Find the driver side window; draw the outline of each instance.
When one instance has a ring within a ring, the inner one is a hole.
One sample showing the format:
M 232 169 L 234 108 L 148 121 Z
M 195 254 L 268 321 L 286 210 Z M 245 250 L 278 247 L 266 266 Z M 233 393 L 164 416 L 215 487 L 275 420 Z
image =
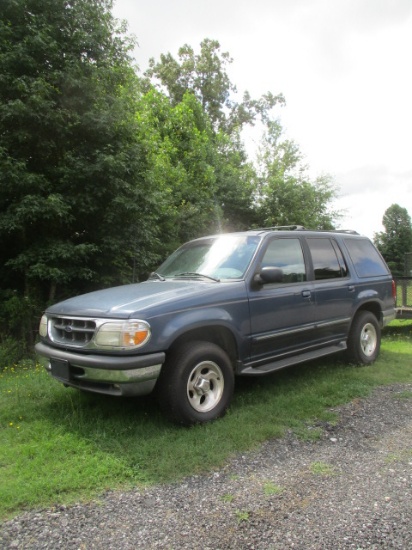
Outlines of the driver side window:
M 299 239 L 293 238 L 278 238 L 272 240 L 269 244 L 262 261 L 262 267 L 277 267 L 281 269 L 283 273 L 281 284 L 286 284 L 306 281 L 306 274 L 304 258 L 301 246 Z

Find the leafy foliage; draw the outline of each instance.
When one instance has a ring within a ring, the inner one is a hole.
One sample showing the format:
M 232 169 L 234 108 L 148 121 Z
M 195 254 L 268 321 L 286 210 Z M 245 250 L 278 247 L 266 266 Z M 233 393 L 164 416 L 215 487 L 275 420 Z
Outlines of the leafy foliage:
M 233 61 L 228 52 L 221 52 L 218 40 L 204 39 L 200 46 L 200 53 L 196 54 L 191 46 L 186 44 L 179 49 L 177 61 L 170 53 L 160 55 L 160 61 L 150 60 L 146 75 L 156 81 L 167 91 L 169 97 L 174 104 L 179 103 L 187 91 L 193 93 L 201 103 L 204 110 L 208 115 L 215 129 L 219 129 L 229 134 L 240 129 L 246 124 L 253 124 L 258 117 L 266 121 L 272 108 L 278 104 L 284 104 L 285 100 L 282 94 L 273 95 L 270 91 L 257 100 L 252 99 L 250 95 L 246 90 L 240 103 L 232 99 L 237 90 L 227 74 L 227 68 Z
M 135 78 L 127 54 L 129 43 L 121 38 L 110 12 L 111 3 L 107 1 L 7 0 L 3 3 L 1 28 L 0 85 L 0 225 L 1 251 L 4 267 L 2 272 L 9 284 L 21 281 L 26 296 L 47 288 L 49 297 L 54 298 L 57 287 L 77 286 L 80 281 L 113 282 L 124 272 L 127 256 L 120 260 L 118 251 L 134 247 L 133 220 L 143 216 L 146 201 L 145 182 L 141 172 L 140 152 L 134 136 L 135 126 L 133 107 L 128 96 L 134 94 Z
M 215 166 L 215 149 L 210 122 L 197 99 L 193 95 L 185 93 L 179 103 L 171 104 L 164 94 L 152 89 L 139 99 L 136 105 L 137 129 L 137 138 L 144 152 L 147 167 L 145 175 L 146 182 L 156 197 L 156 202 L 161 205 L 161 227 L 164 238 L 163 243 L 165 251 L 169 252 L 184 241 L 218 228 L 219 211 L 215 199 L 216 185 Z
M 302 160 L 302 156 L 296 144 L 292 141 L 283 139 L 282 134 L 282 128 L 278 121 L 268 122 L 266 136 L 261 148 L 260 157 L 260 174 L 257 198 L 257 214 L 259 226 L 302 225 L 311 229 L 333 229 L 333 221 L 339 217 L 338 213 L 330 210 L 330 202 L 336 197 L 336 192 L 328 176 L 321 176 L 312 181 Z
M 388 265 L 394 275 L 405 275 L 405 254 L 412 252 L 412 224 L 411 219 L 406 209 L 397 204 L 393 204 L 385 211 L 382 222 L 386 231 L 375 234 L 375 243 Z
M 255 223 L 256 217 L 256 206 L 254 198 L 257 181 L 257 177 L 255 167 L 248 159 L 239 133 L 230 135 L 220 132 L 216 136 L 215 174 L 216 178 L 216 202 L 219 206 L 220 210 L 219 230 L 231 231 L 238 230 L 245 230 L 252 227 Z

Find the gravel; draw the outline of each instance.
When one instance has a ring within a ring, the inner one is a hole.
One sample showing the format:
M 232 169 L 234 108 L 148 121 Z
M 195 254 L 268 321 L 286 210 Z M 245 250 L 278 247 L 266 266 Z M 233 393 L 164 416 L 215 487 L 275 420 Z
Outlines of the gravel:
M 0 525 L 0 549 L 77 549 L 81 550 L 190 549 L 254 549 L 258 550 L 283 549 L 410 549 L 412 543 L 412 384 L 379 388 L 368 399 L 356 400 L 335 410 L 338 414 L 338 424 L 320 423 L 311 427 L 322 431 L 321 438 L 313 442 L 301 441 L 289 433 L 282 439 L 268 441 L 255 451 L 237 455 L 222 468 L 208 474 L 189 477 L 182 482 L 126 492 L 108 492 L 99 501 L 25 513 Z

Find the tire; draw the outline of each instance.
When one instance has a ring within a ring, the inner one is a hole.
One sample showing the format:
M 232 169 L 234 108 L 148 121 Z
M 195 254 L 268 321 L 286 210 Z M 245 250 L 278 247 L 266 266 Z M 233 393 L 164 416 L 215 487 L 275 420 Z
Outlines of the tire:
M 223 349 L 212 343 L 199 341 L 185 344 L 171 353 L 163 367 L 156 387 L 157 397 L 160 407 L 165 415 L 174 422 L 185 425 L 190 425 L 212 421 L 224 415 L 232 399 L 234 388 L 234 373 L 229 357 Z
M 365 365 L 373 363 L 379 355 L 381 339 L 381 330 L 377 319 L 374 314 L 368 311 L 360 311 L 354 318 L 349 335 L 347 353 L 349 361 L 356 364 L 361 364 Z

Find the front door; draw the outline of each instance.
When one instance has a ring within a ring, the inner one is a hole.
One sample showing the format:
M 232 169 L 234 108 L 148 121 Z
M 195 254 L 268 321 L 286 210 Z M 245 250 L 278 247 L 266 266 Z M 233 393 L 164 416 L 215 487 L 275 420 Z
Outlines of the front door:
M 300 239 L 295 237 L 275 237 L 269 241 L 263 254 L 259 267 L 277 267 L 281 269 L 283 274 L 281 282 L 259 285 L 252 285 L 249 292 L 249 298 L 251 321 L 251 362 L 256 365 L 278 358 L 286 357 L 306 348 L 314 338 L 314 326 L 315 313 L 314 309 L 313 282 L 307 281 L 307 269 Z

